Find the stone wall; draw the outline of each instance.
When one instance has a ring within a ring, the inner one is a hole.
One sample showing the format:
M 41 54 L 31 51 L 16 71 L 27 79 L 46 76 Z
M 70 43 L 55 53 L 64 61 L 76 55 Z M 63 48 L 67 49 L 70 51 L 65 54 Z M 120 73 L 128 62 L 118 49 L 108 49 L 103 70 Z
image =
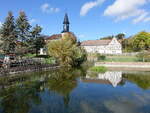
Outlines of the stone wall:
M 150 62 L 97 62 L 96 61 L 95 66 L 103 66 L 108 67 L 119 68 L 123 67 L 121 68 L 148 68 L 146 69 L 150 70 Z

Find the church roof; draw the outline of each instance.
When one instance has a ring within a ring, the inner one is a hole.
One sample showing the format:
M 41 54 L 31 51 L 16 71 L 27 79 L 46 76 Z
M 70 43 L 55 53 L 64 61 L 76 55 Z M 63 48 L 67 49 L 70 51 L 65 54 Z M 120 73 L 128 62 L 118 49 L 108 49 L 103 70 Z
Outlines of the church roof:
M 46 40 L 52 40 L 59 39 L 63 36 L 60 34 L 54 34 L 54 35 L 47 37 Z
M 63 24 L 70 24 L 69 21 L 69 19 L 67 13 L 65 15 Z
M 81 44 L 81 46 L 96 46 L 103 45 L 107 45 L 113 40 L 90 40 L 86 41 L 83 41 Z

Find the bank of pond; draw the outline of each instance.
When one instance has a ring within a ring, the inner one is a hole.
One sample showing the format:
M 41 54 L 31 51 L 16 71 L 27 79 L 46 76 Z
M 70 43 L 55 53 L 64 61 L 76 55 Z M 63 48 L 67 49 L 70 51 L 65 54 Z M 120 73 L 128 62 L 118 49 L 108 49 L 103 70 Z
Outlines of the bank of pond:
M 55 69 L 48 71 L 43 71 L 28 73 L 12 75 L 10 76 L 0 77 L 0 113 L 60 113 L 101 113 L 99 112 L 108 113 L 120 113 L 121 110 L 124 113 L 141 113 L 141 112 L 145 113 L 150 111 L 150 72 L 128 71 L 111 71 L 107 70 L 106 72 L 102 73 L 92 73 L 86 70 L 86 68 L 74 69 L 61 68 L 59 69 Z

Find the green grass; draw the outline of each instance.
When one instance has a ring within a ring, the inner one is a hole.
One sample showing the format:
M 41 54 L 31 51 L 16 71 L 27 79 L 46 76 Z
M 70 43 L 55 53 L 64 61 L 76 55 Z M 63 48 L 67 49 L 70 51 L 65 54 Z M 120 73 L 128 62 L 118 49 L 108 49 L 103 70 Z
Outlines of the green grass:
M 135 56 L 106 56 L 106 59 L 101 61 L 110 62 L 137 62 L 138 60 L 139 59 Z
M 95 67 L 91 67 L 89 70 L 93 72 L 104 73 L 107 71 L 107 68 L 103 66 L 93 66 Z
M 45 58 L 43 59 L 43 63 L 48 64 L 54 64 L 55 62 L 55 60 L 54 59 L 50 57 L 51 58 Z
M 36 56 L 36 54 L 27 53 L 29 54 L 25 54 L 24 57 L 32 58 Z
M 36 54 L 27 53 L 29 54 L 25 54 L 24 57 L 31 58 L 42 58 L 42 62 L 45 64 L 54 64 L 55 63 L 55 59 L 51 57 L 50 57 L 47 55 L 40 55 L 36 56 Z

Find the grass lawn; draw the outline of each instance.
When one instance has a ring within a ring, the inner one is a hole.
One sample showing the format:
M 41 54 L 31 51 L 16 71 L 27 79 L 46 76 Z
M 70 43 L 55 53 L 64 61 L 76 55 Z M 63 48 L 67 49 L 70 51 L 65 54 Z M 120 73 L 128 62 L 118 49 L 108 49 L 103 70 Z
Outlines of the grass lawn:
M 106 56 L 106 59 L 102 61 L 109 62 L 138 62 L 138 58 L 135 56 Z

